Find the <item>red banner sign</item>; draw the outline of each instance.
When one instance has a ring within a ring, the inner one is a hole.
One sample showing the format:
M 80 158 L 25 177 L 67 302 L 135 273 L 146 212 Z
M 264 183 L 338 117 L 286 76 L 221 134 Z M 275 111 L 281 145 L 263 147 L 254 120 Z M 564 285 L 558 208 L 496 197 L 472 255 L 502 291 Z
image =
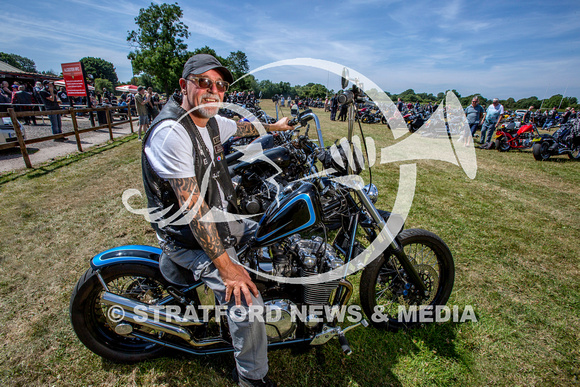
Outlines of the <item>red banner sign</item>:
M 65 63 L 61 64 L 64 79 L 68 96 L 82 96 L 86 97 L 86 89 L 85 80 L 83 76 L 82 66 L 80 62 L 76 62 L 72 63 Z

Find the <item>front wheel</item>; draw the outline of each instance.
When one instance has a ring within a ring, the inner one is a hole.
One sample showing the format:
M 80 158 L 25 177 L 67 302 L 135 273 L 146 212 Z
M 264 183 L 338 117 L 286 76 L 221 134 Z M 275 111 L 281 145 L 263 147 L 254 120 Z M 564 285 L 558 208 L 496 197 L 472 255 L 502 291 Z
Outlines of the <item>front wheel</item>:
M 534 144 L 532 150 L 533 155 L 535 159 L 535 160 L 539 161 L 548 160 L 551 155 L 549 151 L 550 144 L 546 141 L 542 141 L 542 142 Z
M 415 317 L 421 316 L 419 311 L 429 306 L 445 305 L 450 296 L 453 287 L 455 270 L 452 255 L 448 247 L 443 240 L 433 233 L 422 229 L 409 229 L 401 232 L 397 238 L 411 263 L 416 267 L 417 271 L 427 287 L 428 294 L 424 295 L 414 292 L 405 272 L 390 247 L 382 255 L 364 269 L 360 282 L 360 295 L 362 308 L 376 328 L 395 331 L 402 328 L 420 324 L 417 318 L 409 318 L 399 319 L 402 310 L 408 315 L 416 307 Z
M 503 136 L 498 138 L 497 138 L 495 142 L 496 149 L 500 152 L 505 152 L 510 150 L 510 146 L 505 137 Z
M 96 354 L 111 361 L 124 363 L 141 361 L 157 357 L 164 351 L 164 347 L 156 344 L 127 336 L 118 335 L 114 329 L 115 325 L 110 319 L 109 308 L 100 301 L 104 290 L 94 271 L 90 268 L 78 281 L 72 294 L 69 308 L 71 322 L 74 330 L 81 342 L 89 349 Z M 159 271 L 152 267 L 138 264 L 121 264 L 104 268 L 100 273 L 110 292 L 148 304 L 155 304 L 161 299 L 168 296 L 166 282 Z

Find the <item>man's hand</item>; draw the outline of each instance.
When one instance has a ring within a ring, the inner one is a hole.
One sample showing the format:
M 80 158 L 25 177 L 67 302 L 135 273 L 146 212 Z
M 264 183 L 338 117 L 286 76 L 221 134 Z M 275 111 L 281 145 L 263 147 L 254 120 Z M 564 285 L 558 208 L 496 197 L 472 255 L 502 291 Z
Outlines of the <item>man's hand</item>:
M 284 117 L 275 123 L 270 125 L 269 128 L 270 131 L 285 131 L 292 130 L 295 128 L 292 126 L 288 125 L 289 118 L 288 117 Z
M 248 306 L 252 305 L 251 293 L 257 298 L 259 294 L 257 287 L 252 281 L 247 271 L 242 266 L 231 261 L 231 260 L 227 253 L 225 253 L 213 261 L 214 265 L 217 267 L 223 282 L 226 286 L 226 294 L 225 301 L 229 302 L 233 293 L 236 306 L 240 306 L 242 301 L 241 295 L 243 294 Z

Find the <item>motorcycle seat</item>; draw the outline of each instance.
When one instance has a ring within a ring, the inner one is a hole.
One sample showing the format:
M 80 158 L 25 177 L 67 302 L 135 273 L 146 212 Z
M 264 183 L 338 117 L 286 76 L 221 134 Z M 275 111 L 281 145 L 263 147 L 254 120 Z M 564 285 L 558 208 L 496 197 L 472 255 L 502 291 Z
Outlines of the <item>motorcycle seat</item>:
M 162 274 L 165 279 L 173 285 L 186 286 L 192 284 L 196 282 L 192 271 L 178 265 L 162 254 L 159 261 L 159 267 Z

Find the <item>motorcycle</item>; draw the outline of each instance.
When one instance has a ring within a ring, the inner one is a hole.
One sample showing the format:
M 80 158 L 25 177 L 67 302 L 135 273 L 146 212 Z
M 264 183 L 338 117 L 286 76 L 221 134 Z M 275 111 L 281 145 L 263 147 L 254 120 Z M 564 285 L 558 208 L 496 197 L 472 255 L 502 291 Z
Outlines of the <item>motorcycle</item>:
M 509 151 L 511 149 L 526 149 L 532 147 L 534 137 L 539 137 L 540 135 L 535 124 L 529 124 L 523 125 L 517 128 L 515 122 L 512 121 L 505 124 L 502 124 L 495 134 L 495 146 L 498 151 L 503 152 Z M 535 131 L 536 136 L 533 135 Z
M 296 141 L 292 141 L 293 131 L 266 134 L 257 138 L 243 149 L 239 149 L 226 156 L 229 172 L 236 191 L 240 213 L 259 216 L 268 209 L 279 193 L 279 187 L 285 186 L 290 182 L 301 178 L 308 174 L 311 168 L 306 163 L 308 154 L 312 151 L 305 146 L 301 147 Z M 317 116 L 309 109 L 300 113 L 298 117 L 289 121 L 293 126 L 300 122 L 299 128 L 307 124 L 308 120 L 316 119 L 317 133 L 320 133 L 320 126 Z M 250 156 L 243 157 L 246 153 Z
M 408 113 L 403 116 L 404 120 L 407 125 L 409 132 L 413 133 L 417 131 L 418 129 L 422 127 L 425 122 L 425 119 L 422 114 L 414 112 L 415 111 L 409 111 Z
M 381 111 L 377 107 L 377 110 L 373 112 L 373 108 L 369 108 L 361 114 L 360 118 L 360 122 L 370 124 L 379 122 L 386 125 L 387 121 L 386 119 L 383 115 Z
M 356 177 L 362 171 L 359 151 L 349 155 L 349 149 L 341 144 L 325 148 L 319 131 L 318 144 L 302 134 L 293 143 L 305 156 L 311 174 L 288 184 L 263 214 L 253 238 L 236 248 L 238 259 L 250 271 L 252 279 L 261 293 L 268 311 L 266 317 L 276 314 L 277 319 L 265 319 L 269 347 L 300 344 L 321 345 L 336 337 L 344 352 L 349 355 L 352 351 L 344 333 L 356 327 L 369 325 L 366 319 L 361 319 L 353 325 L 343 328 L 338 314 L 322 312 L 348 306 L 354 287 L 347 277 L 362 269 L 359 292 L 362 309 L 374 327 L 392 331 L 420 324 L 417 316 L 399 320 L 400 308 L 432 309 L 447 302 L 453 287 L 455 269 L 451 252 L 443 240 L 433 233 L 422 229 L 406 229 L 393 236 L 386 226 L 398 216 L 377 209 L 374 204 L 378 197 L 378 190 L 372 183 L 364 187 L 349 183 L 345 177 Z M 71 296 L 70 315 L 72 326 L 80 341 L 97 355 L 116 362 L 134 362 L 154 358 L 168 351 L 179 351 L 199 355 L 222 353 L 233 350 L 227 327 L 215 308 L 215 300 L 200 281 L 195 281 L 191 273 L 184 269 L 182 275 L 187 279 L 186 284 L 172 282 L 163 276 L 159 267 L 160 248 L 148 246 L 131 245 L 113 248 L 98 254 L 90 260 L 90 267 L 79 279 Z M 385 233 L 390 237 L 384 246 L 377 245 L 379 255 L 367 265 L 352 265 L 365 251 L 364 244 L 383 240 Z M 339 219 L 341 225 L 330 242 L 325 224 L 330 219 Z M 184 311 L 209 310 L 206 318 L 198 319 Z M 316 275 L 329 276 L 319 282 L 311 281 Z M 305 312 L 301 318 L 294 318 L 296 310 Z M 321 163 L 324 169 L 321 173 L 316 169 Z M 359 91 L 354 85 L 352 95 Z
M 555 132 L 552 135 L 548 134 L 543 134 L 538 138 L 532 140 L 533 144 L 532 151 L 534 158 L 539 161 L 547 160 L 552 156 L 567 154 L 570 159 L 580 160 L 580 120 L 576 119 L 577 120 L 572 120 L 562 126 Z

